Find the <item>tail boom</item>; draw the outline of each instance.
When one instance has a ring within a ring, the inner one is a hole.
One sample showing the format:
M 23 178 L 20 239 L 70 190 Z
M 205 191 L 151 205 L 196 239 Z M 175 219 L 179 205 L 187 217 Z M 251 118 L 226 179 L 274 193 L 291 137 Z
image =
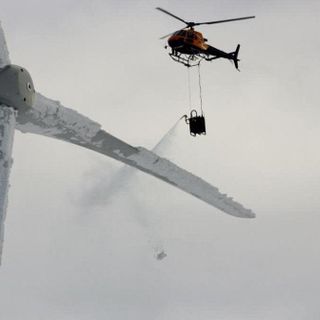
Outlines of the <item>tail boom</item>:
M 236 69 L 239 70 L 238 62 L 240 61 L 238 58 L 238 56 L 240 48 L 240 44 L 238 44 L 236 50 L 233 52 L 227 53 L 229 52 L 225 52 L 211 46 L 208 46 L 207 51 L 206 49 L 206 54 L 209 55 L 208 58 L 204 58 L 209 61 L 210 61 L 214 59 L 223 58 L 231 60 L 234 64 Z

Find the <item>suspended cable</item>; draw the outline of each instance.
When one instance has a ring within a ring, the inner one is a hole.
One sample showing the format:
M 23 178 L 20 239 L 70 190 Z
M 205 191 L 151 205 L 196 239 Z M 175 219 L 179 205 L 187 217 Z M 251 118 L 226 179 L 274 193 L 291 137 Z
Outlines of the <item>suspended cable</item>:
M 190 111 L 192 107 L 191 104 L 191 87 L 190 72 L 190 67 L 187 67 L 188 77 L 188 95 L 189 109 Z
M 198 79 L 199 91 L 200 105 L 201 115 L 199 115 L 196 109 L 191 109 L 191 87 L 190 70 L 190 66 L 188 66 L 188 90 L 189 100 L 190 116 L 184 115 L 183 117 L 186 123 L 189 127 L 191 136 L 195 137 L 197 135 L 205 135 L 206 133 L 206 128 L 204 115 L 203 111 L 202 90 L 201 79 L 200 64 L 201 60 L 197 63 L 198 69 Z
M 203 116 L 203 108 L 202 93 L 201 78 L 200 65 L 200 61 L 198 64 L 198 74 L 199 88 L 200 104 L 201 113 Z

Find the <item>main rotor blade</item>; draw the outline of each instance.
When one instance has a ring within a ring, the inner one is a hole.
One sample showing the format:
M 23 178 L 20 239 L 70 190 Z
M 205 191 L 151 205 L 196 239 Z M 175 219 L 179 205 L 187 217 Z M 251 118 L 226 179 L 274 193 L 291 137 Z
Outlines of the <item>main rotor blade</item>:
M 214 21 L 208 22 L 194 23 L 193 26 L 195 26 L 207 24 L 215 24 L 229 22 L 243 20 L 255 18 L 255 16 L 246 16 L 248 17 L 243 17 L 231 19 L 221 20 Z
M 255 214 L 251 211 L 224 194 L 220 193 L 218 189 L 205 181 L 171 162 L 142 147 L 134 147 L 115 137 L 100 128 L 99 124 L 93 121 L 71 109 L 63 107 L 58 101 L 54 101 L 36 93 L 34 107 L 25 112 L 18 113 L 16 127 L 19 130 L 24 133 L 33 133 L 51 137 L 81 146 L 107 156 L 136 168 L 186 192 L 219 209 L 233 216 L 244 218 L 254 218 Z
M 159 38 L 161 40 L 162 40 L 174 34 L 176 31 L 175 31 L 173 32 L 172 32 Z
M 161 40 L 166 38 L 174 34 L 175 33 L 185 29 L 186 28 L 182 28 L 182 29 L 177 30 L 166 35 L 159 38 L 160 40 L 161 38 Z
M 188 24 L 188 22 L 187 22 L 181 18 L 171 13 L 166 10 L 163 9 L 159 7 L 156 7 L 156 9 L 171 16 L 172 17 L 177 19 L 186 24 Z
M 0 68 L 2 68 L 10 64 L 9 52 L 7 46 L 3 29 L 2 30 L 1 21 L 0 24 Z

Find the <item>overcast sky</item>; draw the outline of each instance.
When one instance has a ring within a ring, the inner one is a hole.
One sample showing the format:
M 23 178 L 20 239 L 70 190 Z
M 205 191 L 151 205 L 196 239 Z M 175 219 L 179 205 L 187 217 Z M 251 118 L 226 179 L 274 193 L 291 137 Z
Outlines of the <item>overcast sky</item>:
M 205 179 L 257 213 L 255 220 L 239 219 L 229 216 L 174 188 L 141 173 L 120 174 L 121 164 L 85 149 L 48 138 L 16 132 L 3 257 L 0 272 L 0 319 L 23 320 L 149 319 L 166 320 L 319 319 L 320 220 L 319 81 L 319 1 L 247 1 L 243 0 L 209 1 L 175 1 L 29 0 L 2 0 L 0 19 L 6 35 L 12 62 L 27 68 L 31 74 L 37 91 L 100 122 L 105 130 L 134 145 L 153 148 L 181 116 L 189 111 L 186 68 L 172 61 L 164 50 L 165 40 L 158 40 L 161 36 L 183 27 L 182 23 L 154 9 L 158 5 L 189 21 L 204 21 L 255 15 L 257 19 L 199 28 L 212 46 L 232 52 L 240 42 L 240 73 L 226 60 L 202 63 L 203 99 L 208 131 L 205 137 L 191 138 L 184 123 L 179 123 L 174 133 L 163 141 L 159 153 Z M 169 257 L 161 261 L 154 260 L 154 248 L 157 244 L 165 249 Z M 192 100 L 195 107 L 199 104 L 194 85 Z M 194 69 L 190 77 L 197 77 Z

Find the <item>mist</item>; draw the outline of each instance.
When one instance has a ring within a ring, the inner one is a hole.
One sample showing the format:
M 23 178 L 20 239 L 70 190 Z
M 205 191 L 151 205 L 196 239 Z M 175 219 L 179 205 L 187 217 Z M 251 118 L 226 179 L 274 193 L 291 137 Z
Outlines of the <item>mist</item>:
M 318 148 L 319 127 L 318 58 L 319 3 L 315 1 L 204 1 L 135 1 L 34 1 L 22 3 L 15 0 L 2 4 L 1 17 L 12 62 L 24 66 L 30 71 L 37 91 L 70 107 L 98 122 L 109 132 L 133 145 L 153 149 L 181 116 L 189 111 L 187 88 L 187 70 L 169 58 L 160 37 L 184 26 L 154 9 L 160 6 L 187 20 L 202 21 L 256 15 L 254 21 L 199 28 L 211 45 L 232 52 L 240 42 L 240 73 L 226 60 L 202 64 L 203 103 L 207 124 L 207 136 L 192 138 L 182 120 L 156 151 L 186 169 L 204 178 L 257 213 L 257 219 L 243 220 L 229 216 L 176 189 L 140 172 L 125 173 L 120 163 L 79 147 L 52 139 L 16 132 L 15 137 L 3 257 L 0 272 L 0 318 L 13 320 L 42 318 L 51 320 L 118 319 L 155 319 L 159 320 L 228 319 L 319 319 L 317 294 L 320 284 L 317 276 L 320 265 L 319 250 L 319 194 L 320 154 Z M 168 256 L 162 261 L 155 259 L 154 249 L 159 244 Z M 195 95 L 191 106 L 199 107 Z

